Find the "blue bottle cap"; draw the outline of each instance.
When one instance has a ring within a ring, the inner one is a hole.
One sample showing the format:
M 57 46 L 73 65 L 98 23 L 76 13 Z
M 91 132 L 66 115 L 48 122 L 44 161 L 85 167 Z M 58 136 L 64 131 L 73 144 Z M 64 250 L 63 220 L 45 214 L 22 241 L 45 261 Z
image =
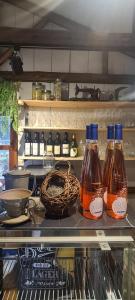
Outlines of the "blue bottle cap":
M 123 127 L 122 124 L 115 124 L 115 140 L 122 140 L 123 138 L 123 129 L 122 131 Z
M 86 140 L 90 140 L 91 138 L 91 129 L 90 125 L 86 125 Z
M 113 140 L 114 138 L 114 125 L 110 124 L 107 126 L 107 139 L 109 140 Z
M 98 124 L 90 124 L 91 130 L 91 140 L 98 140 Z

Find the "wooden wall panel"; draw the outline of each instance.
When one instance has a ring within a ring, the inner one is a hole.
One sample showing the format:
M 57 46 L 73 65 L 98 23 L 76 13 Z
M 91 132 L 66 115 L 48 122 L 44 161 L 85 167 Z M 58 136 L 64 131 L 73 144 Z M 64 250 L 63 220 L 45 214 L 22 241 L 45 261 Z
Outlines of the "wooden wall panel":
M 23 67 L 24 71 L 34 71 L 34 49 L 21 49 L 21 53 L 23 62 Z
M 91 73 L 102 73 L 102 52 L 98 51 L 89 51 L 88 69 L 88 72 Z
M 51 72 L 51 56 L 52 50 L 50 49 L 35 49 L 34 52 L 34 65 L 33 67 L 35 71 L 45 71 L 45 70 L 49 72 Z
M 52 71 L 55 72 L 69 72 L 70 58 L 70 51 L 68 50 L 52 50 Z
M 109 54 L 108 65 L 109 73 L 114 74 L 135 74 L 135 59 L 121 53 L 117 52 L 110 52 Z
M 21 84 L 20 95 L 21 99 L 31 99 L 32 97 L 32 82 L 22 82 Z
M 88 64 L 89 58 L 88 51 L 71 51 L 71 63 L 70 70 L 71 72 L 86 73 L 88 72 Z

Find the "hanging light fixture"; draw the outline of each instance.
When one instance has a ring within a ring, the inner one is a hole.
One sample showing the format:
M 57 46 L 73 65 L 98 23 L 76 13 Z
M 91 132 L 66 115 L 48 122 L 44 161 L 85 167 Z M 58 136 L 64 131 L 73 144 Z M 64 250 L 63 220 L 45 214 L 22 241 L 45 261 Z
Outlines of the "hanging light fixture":
M 14 49 L 10 59 L 10 63 L 12 71 L 17 75 L 22 73 L 23 71 L 23 63 L 20 53 L 20 49 L 18 47 L 14 47 Z

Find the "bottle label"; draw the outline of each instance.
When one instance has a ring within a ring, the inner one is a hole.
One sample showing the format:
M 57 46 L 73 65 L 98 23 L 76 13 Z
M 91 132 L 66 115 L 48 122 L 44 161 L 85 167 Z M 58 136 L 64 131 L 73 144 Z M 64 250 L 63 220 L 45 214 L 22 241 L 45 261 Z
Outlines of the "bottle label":
M 44 143 L 40 143 L 39 155 L 40 154 L 42 157 L 44 154 Z
M 114 148 L 114 142 L 112 141 L 111 140 L 108 144 L 108 148 L 109 150 L 113 150 Z
M 64 144 L 62 145 L 63 153 L 64 154 L 68 155 L 69 153 L 69 144 Z
M 28 156 L 31 154 L 30 151 L 30 143 L 25 143 L 25 155 Z
M 71 148 L 70 151 L 70 157 L 76 157 L 77 155 L 77 148 Z
M 98 218 L 102 215 L 103 211 L 103 199 L 101 197 L 95 196 L 91 202 L 90 201 L 89 208 L 91 215 L 93 215 L 93 216 Z
M 60 145 L 55 145 L 54 148 L 54 155 L 60 155 Z
M 112 209 L 115 214 L 122 217 L 123 216 L 126 214 L 127 208 L 127 199 L 124 197 L 120 196 L 116 196 L 116 198 L 113 202 L 112 205 Z
M 33 155 L 37 156 L 38 154 L 38 143 L 33 143 Z
M 51 145 L 47 145 L 47 153 L 48 153 L 52 154 L 53 152 L 53 146 Z

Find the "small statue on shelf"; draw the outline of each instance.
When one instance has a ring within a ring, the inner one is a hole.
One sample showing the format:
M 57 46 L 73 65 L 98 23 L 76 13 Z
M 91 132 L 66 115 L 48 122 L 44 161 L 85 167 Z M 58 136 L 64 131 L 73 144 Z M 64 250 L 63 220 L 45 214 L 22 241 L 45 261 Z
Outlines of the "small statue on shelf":
M 89 88 L 85 87 L 83 88 L 79 88 L 79 87 L 76 83 L 75 94 L 76 98 L 80 91 L 81 92 L 82 92 L 84 96 L 83 98 L 85 99 L 92 100 L 100 100 L 100 94 L 101 92 L 99 88 L 95 89 L 95 85 L 94 88 Z M 89 96 L 90 93 L 90 98 Z

